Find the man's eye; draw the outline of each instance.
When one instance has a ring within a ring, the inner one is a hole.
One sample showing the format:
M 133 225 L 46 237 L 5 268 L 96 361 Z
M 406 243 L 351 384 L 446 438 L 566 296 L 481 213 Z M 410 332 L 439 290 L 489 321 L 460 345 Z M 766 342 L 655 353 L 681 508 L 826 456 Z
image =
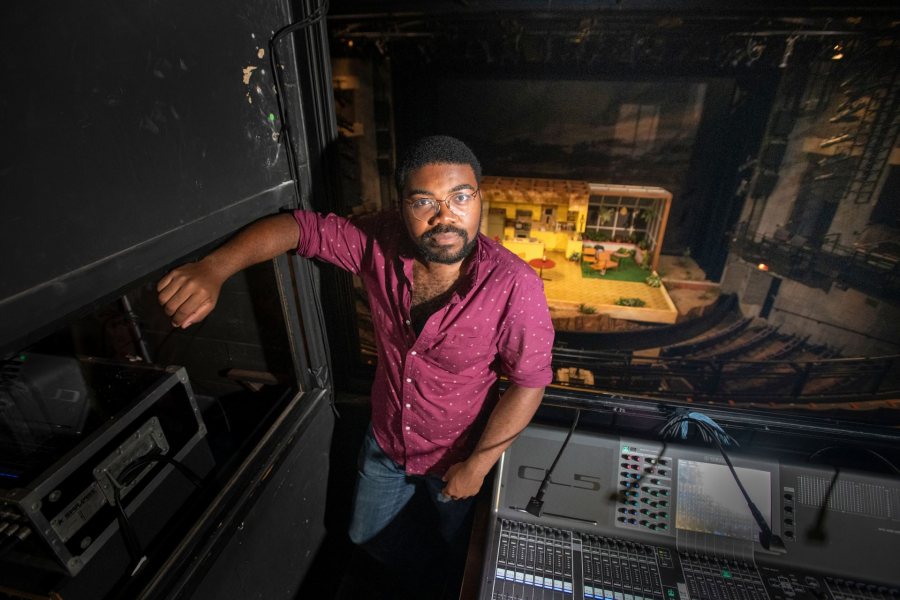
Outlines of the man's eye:
M 413 209 L 419 209 L 427 207 L 430 207 L 434 205 L 434 200 L 427 198 L 420 198 L 413 201 L 411 205 Z
M 450 197 L 450 201 L 458 205 L 464 205 L 471 201 L 474 197 L 474 194 L 467 192 L 460 192 L 455 194 Z

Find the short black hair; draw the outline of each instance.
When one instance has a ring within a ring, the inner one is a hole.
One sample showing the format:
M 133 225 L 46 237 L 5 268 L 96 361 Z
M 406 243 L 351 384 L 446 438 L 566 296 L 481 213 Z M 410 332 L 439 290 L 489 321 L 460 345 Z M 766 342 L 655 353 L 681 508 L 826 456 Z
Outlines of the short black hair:
M 411 173 L 427 165 L 434 164 L 468 164 L 473 170 L 476 178 L 476 182 L 480 184 L 481 176 L 481 165 L 471 149 L 461 141 L 451 136 L 436 135 L 420 138 L 407 148 L 398 164 L 395 174 L 395 181 L 398 192 L 401 196 L 407 180 Z

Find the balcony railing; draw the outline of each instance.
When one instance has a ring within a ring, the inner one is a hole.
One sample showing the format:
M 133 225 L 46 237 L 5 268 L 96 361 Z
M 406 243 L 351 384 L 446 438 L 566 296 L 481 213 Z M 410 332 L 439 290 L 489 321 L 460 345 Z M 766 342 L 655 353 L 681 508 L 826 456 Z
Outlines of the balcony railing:
M 781 240 L 764 236 L 753 236 L 740 229 L 733 247 L 742 258 L 753 264 L 765 263 L 771 271 L 807 285 L 827 290 L 834 284 L 847 288 L 857 289 L 871 296 L 893 301 L 900 292 L 900 262 L 896 256 L 881 253 L 876 250 L 840 245 L 838 236 L 831 236 L 818 247 L 807 244 L 802 238 L 797 237 Z
M 651 358 L 622 354 L 556 349 L 553 358 L 555 383 L 564 386 L 631 393 L 659 397 L 727 402 L 782 403 L 811 402 L 825 399 L 850 402 L 855 400 L 881 398 L 900 399 L 900 355 L 860 358 L 821 359 L 806 361 L 748 361 L 665 357 Z

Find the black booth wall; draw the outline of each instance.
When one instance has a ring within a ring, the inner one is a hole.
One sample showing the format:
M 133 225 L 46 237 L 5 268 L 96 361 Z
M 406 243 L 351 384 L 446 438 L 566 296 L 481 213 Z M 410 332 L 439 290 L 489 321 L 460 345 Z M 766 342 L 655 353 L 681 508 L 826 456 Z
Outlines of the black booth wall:
M 276 31 L 315 10 L 312 0 L 109 3 L 92 0 L 81 3 L 17 3 L 0 8 L 0 72 L 5 90 L 0 96 L 0 234 L 0 360 L 32 347 L 49 348 L 57 338 L 78 337 L 89 348 L 96 314 L 127 292 L 156 359 L 183 361 L 208 395 L 227 389 L 223 365 L 235 358 L 228 345 L 245 349 L 258 372 L 288 372 L 277 393 L 201 399 L 215 413 L 236 405 L 239 415 L 253 414 L 253 421 L 229 427 L 227 453 L 217 446 L 217 469 L 196 519 L 167 538 L 184 536 L 166 556 L 153 556 L 144 580 L 126 588 L 108 583 L 118 575 L 106 572 L 103 583 L 60 581 L 38 574 L 29 593 L 57 593 L 70 598 L 101 598 L 101 589 L 117 588 L 119 596 L 142 597 L 198 597 L 215 586 L 217 597 L 247 597 L 248 590 L 278 590 L 290 596 L 300 583 L 322 538 L 328 446 L 333 424 L 327 351 L 317 295 L 317 272 L 308 261 L 285 255 L 234 280 L 223 295 L 222 309 L 203 331 L 170 332 L 152 289 L 166 269 L 198 257 L 245 224 L 276 211 L 298 207 L 313 187 L 322 187 L 318 158 L 334 132 L 323 20 L 278 43 L 278 68 L 284 81 L 281 112 L 276 98 L 269 42 Z M 260 567 L 244 573 L 238 566 L 250 561 Z M 238 428 L 250 431 L 240 440 L 232 433 Z M 291 139 L 287 140 L 283 113 L 290 123 Z M 207 415 L 212 431 L 216 414 Z M 265 543 L 277 536 L 277 548 Z M 271 554 L 248 550 L 266 547 Z
M 93 1 L 78 3 L 18 3 L 4 6 L 0 20 L 0 66 L 6 91 L 0 97 L 0 121 L 5 138 L 0 151 L 0 197 L 2 201 L 2 265 L 0 269 L 0 348 L 8 353 L 33 340 L 73 314 L 231 232 L 255 218 L 297 203 L 284 149 L 279 139 L 281 123 L 270 72 L 268 38 L 289 20 L 286 2 L 217 2 L 113 4 Z

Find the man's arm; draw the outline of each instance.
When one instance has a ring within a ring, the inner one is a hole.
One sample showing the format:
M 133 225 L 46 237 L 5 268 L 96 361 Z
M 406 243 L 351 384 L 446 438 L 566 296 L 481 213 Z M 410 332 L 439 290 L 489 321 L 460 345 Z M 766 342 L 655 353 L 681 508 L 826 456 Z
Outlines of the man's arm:
M 443 478 L 446 483 L 443 493 L 455 500 L 475 495 L 480 489 L 485 477 L 504 451 L 530 422 L 540 404 L 545 388 L 529 388 L 513 384 L 504 393 L 491 413 L 486 427 L 474 451 L 465 461 L 452 465 L 447 471 Z
M 184 265 L 175 269 L 164 276 L 157 285 L 158 298 L 166 313 L 172 320 L 172 326 L 185 328 L 205 318 L 215 307 L 221 287 L 227 279 L 239 271 L 252 265 L 268 260 L 296 248 L 299 240 L 299 227 L 291 214 L 278 214 L 258 221 L 243 229 L 233 238 L 198 262 Z

